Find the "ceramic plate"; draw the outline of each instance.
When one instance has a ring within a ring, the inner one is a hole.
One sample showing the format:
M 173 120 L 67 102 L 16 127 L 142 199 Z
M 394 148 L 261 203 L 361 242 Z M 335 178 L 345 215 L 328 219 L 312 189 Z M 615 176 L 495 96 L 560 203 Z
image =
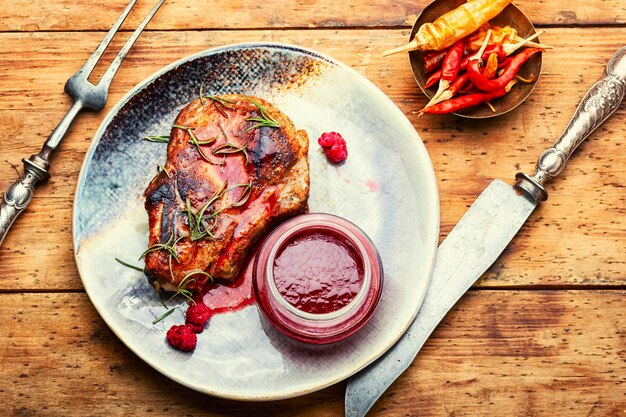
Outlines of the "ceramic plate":
M 402 112 L 368 80 L 346 66 L 321 54 L 298 47 L 273 43 L 234 45 L 206 51 L 172 64 L 137 86 L 108 114 L 96 134 L 83 165 L 76 194 L 73 218 L 74 252 L 83 284 L 96 309 L 114 332 L 140 358 L 170 378 L 196 390 L 216 396 L 241 400 L 270 400 L 292 397 L 315 391 L 345 379 L 382 355 L 403 333 L 416 314 L 423 299 L 433 265 L 439 230 L 439 200 L 432 164 L 420 138 Z M 311 346 L 290 340 L 272 328 L 254 303 L 243 309 L 214 316 L 198 340 L 198 347 L 192 354 L 180 353 L 167 345 L 164 334 L 171 325 L 185 322 L 181 308 L 154 326 L 153 320 L 164 312 L 160 300 L 142 273 L 123 267 L 114 260 L 115 256 L 140 265 L 136 260 L 148 245 L 148 224 L 142 193 L 166 157 L 166 146 L 141 140 L 148 135 L 168 134 L 176 114 L 185 104 L 197 97 L 202 82 L 206 94 L 242 93 L 266 98 L 288 115 L 299 129 L 306 129 L 311 139 L 309 154 L 311 181 L 309 205 L 311 212 L 327 212 L 343 216 L 358 225 L 370 236 L 379 249 L 385 269 L 385 285 L 379 309 L 363 330 L 341 342 L 324 346 Z M 329 165 L 315 140 L 325 131 L 339 131 L 346 139 L 350 158 L 341 166 Z

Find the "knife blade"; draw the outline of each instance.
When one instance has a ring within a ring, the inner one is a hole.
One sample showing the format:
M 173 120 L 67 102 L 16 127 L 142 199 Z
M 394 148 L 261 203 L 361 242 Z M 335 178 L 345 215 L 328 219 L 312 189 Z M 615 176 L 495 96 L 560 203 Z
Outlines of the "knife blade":
M 429 286 L 422 305 L 415 319 L 405 333 L 391 349 L 369 366 L 350 378 L 346 389 L 345 406 L 345 417 L 363 417 L 383 393 L 410 365 L 428 337 L 447 313 L 461 297 L 490 266 L 504 250 L 541 200 L 548 199 L 544 184 L 562 171 L 568 159 L 577 147 L 620 106 L 626 91 L 626 45 L 615 53 L 608 63 L 603 77 L 594 84 L 585 95 L 563 133 L 553 146 L 544 151 L 539 158 L 533 176 L 517 173 L 515 186 L 510 186 L 497 178 L 481 194 L 439 247 Z

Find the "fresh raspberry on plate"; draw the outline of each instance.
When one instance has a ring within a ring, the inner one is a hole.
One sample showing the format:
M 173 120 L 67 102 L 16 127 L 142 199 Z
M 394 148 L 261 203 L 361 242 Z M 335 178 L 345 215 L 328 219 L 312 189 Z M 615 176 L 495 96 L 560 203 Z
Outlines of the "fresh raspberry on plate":
M 194 350 L 196 346 L 197 342 L 197 338 L 196 334 L 189 326 L 185 325 L 174 325 L 169 329 L 167 333 L 166 338 L 169 344 L 173 347 L 179 350 L 186 352 L 190 352 Z
M 207 306 L 203 303 L 197 303 L 197 304 L 189 306 L 186 312 L 186 325 L 190 327 L 195 333 L 199 333 L 203 331 L 206 323 L 212 315 L 213 311 Z
M 347 159 L 348 153 L 345 139 L 337 132 L 326 132 L 321 135 L 318 139 L 318 143 L 324 150 L 326 157 L 330 162 L 337 163 L 343 161 Z

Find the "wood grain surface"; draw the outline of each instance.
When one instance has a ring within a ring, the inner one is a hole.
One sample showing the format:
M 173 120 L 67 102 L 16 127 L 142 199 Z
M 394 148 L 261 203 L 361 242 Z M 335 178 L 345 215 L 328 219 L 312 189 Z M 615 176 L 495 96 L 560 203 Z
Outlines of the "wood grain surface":
M 331 55 L 369 78 L 396 103 L 414 125 L 426 145 L 434 165 L 441 197 L 441 240 L 494 177 L 511 182 L 517 171 L 532 172 L 537 156 L 559 136 L 586 90 L 601 74 L 610 55 L 626 42 L 626 3 L 622 0 L 592 0 L 581 2 L 520 0 L 514 3 L 548 31 L 540 40 L 556 47 L 544 55 L 543 75 L 531 97 L 513 113 L 487 121 L 470 121 L 448 116 L 416 116 L 426 102 L 414 81 L 405 55 L 382 58 L 380 52 L 406 41 L 413 22 L 428 0 L 375 1 L 353 0 L 184 1 L 168 0 L 130 53 L 112 85 L 107 106 L 100 114 L 84 114 L 70 131 L 52 165 L 52 179 L 38 189 L 34 201 L 13 228 L 0 249 L 0 350 L 2 358 L 0 397 L 7 405 L 7 415 L 89 415 L 342 416 L 345 383 L 300 398 L 272 403 L 241 403 L 212 398 L 189 390 L 159 374 L 132 354 L 103 323 L 84 293 L 73 259 L 71 227 L 72 206 L 78 172 L 91 140 L 106 112 L 135 85 L 162 67 L 195 52 L 236 42 L 274 41 L 298 44 Z M 548 186 L 550 197 L 532 216 L 500 258 L 444 320 L 411 367 L 373 408 L 371 416 L 626 416 L 626 184 L 626 105 L 622 107 L 575 152 L 564 173 Z M 71 103 L 62 91 L 66 79 L 81 66 L 125 5 L 125 1 L 63 0 L 42 1 L 0 0 L 0 121 L 4 134 L 0 142 L 0 194 L 19 175 L 22 159 L 36 152 Z M 154 2 L 141 0 L 123 27 L 132 30 Z M 119 33 L 104 57 L 109 61 L 130 32 Z
M 337 1 L 333 0 L 268 0 L 261 2 L 253 0 L 226 0 L 206 1 L 168 0 L 163 6 L 149 26 L 153 29 L 184 30 L 189 29 L 214 29 L 285 28 L 294 27 L 306 29 L 325 27 L 349 28 L 354 27 L 385 27 L 412 26 L 419 12 L 431 1 L 425 0 L 368 1 L 358 0 Z M 108 30 L 125 6 L 125 1 L 104 2 L 97 0 L 53 0 L 45 1 L 19 0 L 1 0 L 0 5 L 0 31 L 47 31 Z M 540 1 L 520 0 L 514 3 L 525 11 L 534 23 L 541 25 L 579 25 L 626 24 L 626 5 L 620 0 L 559 1 L 555 0 Z M 140 0 L 124 25 L 125 29 L 134 29 L 157 0 Z
M 623 359 L 626 342 L 626 316 L 623 305 L 626 290 L 616 291 L 472 291 L 454 308 L 429 340 L 412 366 L 387 392 L 371 414 L 380 416 L 465 415 L 514 415 L 581 416 L 624 415 L 626 388 L 626 364 Z M 98 315 L 85 294 L 4 294 L 0 309 L 3 319 L 0 346 L 3 356 L 2 396 L 13 399 L 9 409 L 13 415 L 78 415 L 81 411 L 89 415 L 124 415 L 293 416 L 342 416 L 344 383 L 304 397 L 269 403 L 246 403 L 222 400 L 200 394 L 172 382 L 139 360 L 117 339 Z

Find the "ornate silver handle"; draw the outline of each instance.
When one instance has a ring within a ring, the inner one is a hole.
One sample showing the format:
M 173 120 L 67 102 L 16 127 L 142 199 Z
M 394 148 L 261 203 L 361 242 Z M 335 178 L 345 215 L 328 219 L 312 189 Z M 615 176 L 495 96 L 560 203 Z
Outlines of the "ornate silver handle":
M 37 155 L 33 155 L 29 160 L 24 159 L 24 173 L 21 179 L 12 184 L 4 195 L 0 207 L 0 245 L 1 245 L 10 228 L 16 219 L 26 208 L 32 199 L 35 185 L 42 180 L 49 178 L 49 174 L 47 169 L 50 165 Z
M 525 190 L 538 201 L 547 199 L 547 193 L 543 185 L 562 171 L 574 150 L 600 125 L 619 108 L 626 92 L 626 45 L 615 53 L 608 63 L 603 77 L 592 86 L 583 98 L 572 118 L 562 134 L 553 146 L 544 151 L 538 160 L 534 174 L 530 176 L 523 173 L 517 174 L 517 186 Z
M 85 106 L 81 100 L 76 100 L 66 114 L 48 138 L 39 153 L 31 156 L 28 160 L 23 159 L 24 167 L 24 173 L 21 179 L 12 184 L 2 198 L 0 202 L 0 245 L 1 245 L 10 228 L 19 215 L 24 211 L 32 199 L 34 191 L 35 185 L 41 181 L 50 178 L 48 171 L 52 155 L 68 131 L 77 115 Z

